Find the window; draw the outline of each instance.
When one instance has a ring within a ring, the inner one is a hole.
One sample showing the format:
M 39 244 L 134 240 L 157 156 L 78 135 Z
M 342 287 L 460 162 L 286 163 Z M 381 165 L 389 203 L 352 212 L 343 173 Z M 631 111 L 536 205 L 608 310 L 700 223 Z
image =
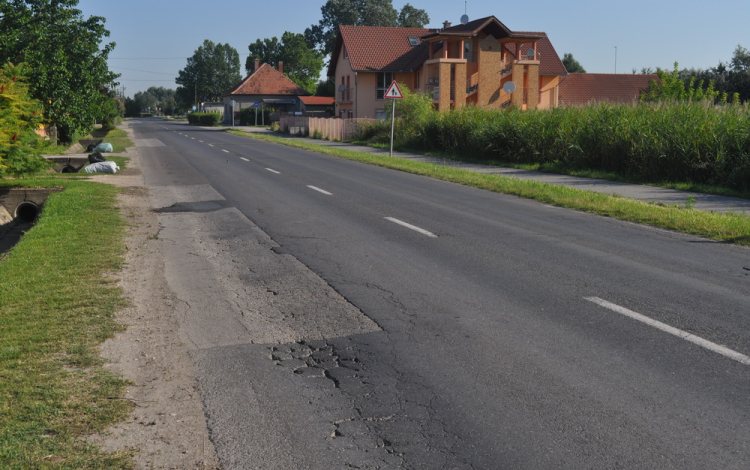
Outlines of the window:
M 348 52 L 346 48 L 347 47 L 343 47 L 343 58 L 347 60 L 348 60 Z
M 418 38 L 414 36 L 409 36 L 408 39 L 411 46 L 417 46 L 419 43 Z
M 389 72 L 377 72 L 376 91 L 376 100 L 383 100 L 386 91 L 391 84 L 393 80 L 393 74 Z

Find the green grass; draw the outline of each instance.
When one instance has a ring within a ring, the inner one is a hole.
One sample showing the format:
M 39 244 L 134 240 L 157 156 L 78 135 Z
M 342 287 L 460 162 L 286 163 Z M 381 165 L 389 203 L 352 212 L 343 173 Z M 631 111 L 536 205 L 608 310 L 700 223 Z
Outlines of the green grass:
M 114 153 L 121 153 L 125 151 L 127 147 L 132 147 L 134 143 L 130 140 L 126 131 L 120 129 L 116 129 L 108 132 L 103 141 L 105 143 L 110 143 L 113 145 Z
M 666 207 L 626 198 L 612 196 L 560 186 L 493 175 L 481 174 L 464 170 L 396 158 L 377 156 L 372 154 L 339 149 L 291 139 L 269 135 L 248 133 L 236 130 L 229 130 L 233 134 L 304 149 L 357 161 L 493 191 L 535 200 L 558 206 L 703 237 L 714 240 L 743 245 L 750 245 L 750 217 L 743 214 L 731 214 L 700 211 L 677 207 Z
M 25 180 L 0 180 L 0 187 L 16 186 L 37 187 L 62 186 L 65 190 L 50 196 L 37 223 L 0 262 L 0 411 L 0 469 L 85 469 L 132 468 L 130 456 L 125 453 L 106 453 L 84 441 L 81 436 L 100 431 L 127 417 L 132 406 L 121 398 L 126 382 L 103 368 L 96 347 L 121 328 L 114 320 L 115 312 L 125 305 L 121 290 L 107 274 L 118 271 L 122 266 L 124 250 L 124 222 L 115 207 L 117 188 L 107 185 L 52 176 Z

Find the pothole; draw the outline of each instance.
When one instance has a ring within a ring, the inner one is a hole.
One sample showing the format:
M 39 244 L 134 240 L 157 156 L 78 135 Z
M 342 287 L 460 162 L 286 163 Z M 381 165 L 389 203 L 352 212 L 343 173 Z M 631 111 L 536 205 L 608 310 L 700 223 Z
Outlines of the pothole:
M 34 224 L 42 210 L 44 203 L 51 193 L 60 192 L 63 188 L 0 188 L 0 255 L 9 251 Z

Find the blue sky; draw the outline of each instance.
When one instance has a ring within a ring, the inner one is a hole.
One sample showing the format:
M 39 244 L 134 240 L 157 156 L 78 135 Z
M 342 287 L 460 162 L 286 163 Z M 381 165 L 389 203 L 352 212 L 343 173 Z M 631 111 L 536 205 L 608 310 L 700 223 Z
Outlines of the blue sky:
M 627 2 L 573 1 L 500 2 L 491 0 L 441 0 L 409 0 L 412 5 L 427 11 L 431 21 L 428 27 L 440 27 L 445 20 L 458 23 L 465 8 L 470 19 L 494 15 L 513 31 L 546 31 L 559 56 L 569 51 L 589 72 L 597 73 L 626 73 L 645 67 L 671 68 L 675 60 L 683 67 L 708 68 L 729 60 L 738 44 L 750 49 L 750 0 L 723 0 L 716 6 L 706 2 L 663 0 L 631 0 Z M 152 86 L 175 88 L 174 78 L 205 39 L 218 43 L 228 43 L 239 51 L 243 76 L 248 45 L 260 38 L 280 37 L 286 31 L 300 33 L 321 19 L 321 7 L 326 0 L 285 0 L 267 1 L 245 0 L 80 0 L 78 7 L 85 16 L 103 16 L 111 33 L 109 40 L 117 44 L 109 60 L 111 70 L 122 75 L 119 81 L 129 97 Z M 398 11 L 407 1 L 394 0 L 393 5 Z

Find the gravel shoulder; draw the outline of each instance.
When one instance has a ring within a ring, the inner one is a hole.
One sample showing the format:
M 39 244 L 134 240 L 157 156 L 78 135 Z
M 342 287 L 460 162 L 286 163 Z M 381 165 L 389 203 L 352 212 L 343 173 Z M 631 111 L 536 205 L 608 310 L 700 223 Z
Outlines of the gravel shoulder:
M 92 436 L 90 442 L 100 445 L 106 450 L 129 450 L 134 452 L 134 461 L 138 469 L 162 468 L 211 470 L 221 468 L 209 436 L 193 364 L 178 333 L 178 320 L 174 308 L 175 300 L 164 277 L 164 260 L 159 248 L 158 237 L 160 229 L 157 214 L 152 211 L 151 194 L 144 184 L 137 147 L 131 147 L 125 155 L 130 158 L 128 168 L 116 175 L 95 175 L 92 180 L 124 187 L 119 202 L 121 213 L 129 225 L 125 267 L 117 276 L 125 294 L 131 305 L 118 313 L 118 321 L 127 326 L 126 330 L 101 345 L 101 355 L 109 362 L 108 367 L 133 383 L 123 397 L 136 405 L 129 420 L 119 424 L 100 435 Z

